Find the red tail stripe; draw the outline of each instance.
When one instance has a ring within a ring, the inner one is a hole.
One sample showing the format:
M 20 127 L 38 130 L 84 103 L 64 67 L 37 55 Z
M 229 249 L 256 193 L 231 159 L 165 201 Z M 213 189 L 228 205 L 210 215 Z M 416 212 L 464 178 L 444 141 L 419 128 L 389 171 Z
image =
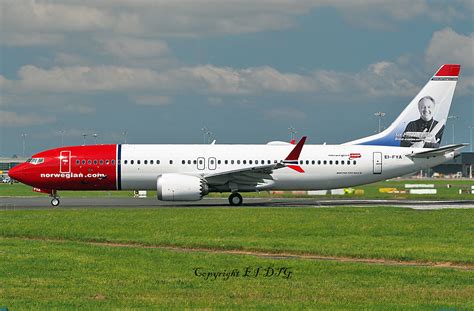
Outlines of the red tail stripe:
M 460 65 L 458 64 L 446 64 L 442 66 L 435 75 L 436 76 L 458 76 L 460 71 Z

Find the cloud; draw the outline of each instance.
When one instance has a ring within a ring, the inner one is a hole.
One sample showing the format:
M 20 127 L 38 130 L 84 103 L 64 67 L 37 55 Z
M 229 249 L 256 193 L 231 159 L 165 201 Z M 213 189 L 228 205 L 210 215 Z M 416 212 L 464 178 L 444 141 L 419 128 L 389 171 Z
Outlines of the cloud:
M 146 106 L 163 106 L 171 104 L 172 100 L 172 98 L 168 96 L 152 95 L 142 95 L 140 96 L 134 96 L 131 98 L 136 104 Z
M 474 32 L 467 35 L 459 34 L 450 28 L 446 28 L 434 33 L 431 39 L 428 47 L 426 51 L 426 61 L 430 64 L 440 65 L 446 63 L 459 63 L 463 67 L 474 68 L 474 63 L 473 59 L 474 51 Z
M 19 114 L 10 111 L 0 110 L 0 127 L 21 127 L 37 125 L 41 125 L 51 123 L 55 121 L 55 118 L 50 116 L 44 117 L 39 116 L 30 114 Z
M 64 37 L 62 34 L 46 33 L 39 33 L 35 32 L 25 33 L 17 32 L 19 33 L 4 33 L 2 36 L 2 41 L 4 45 L 11 46 L 17 46 L 21 47 L 28 46 L 39 46 L 56 45 L 64 41 Z
M 252 67 L 240 69 L 208 65 L 189 67 L 182 67 L 160 71 L 148 69 L 129 67 L 105 66 L 58 66 L 46 69 L 30 65 L 22 67 L 18 72 L 19 80 L 0 80 L 6 87 L 6 91 L 21 93 L 35 92 L 53 94 L 73 93 L 118 92 L 146 92 L 147 95 L 135 96 L 131 99 L 140 105 L 164 105 L 170 102 L 170 95 L 180 93 L 200 94 L 212 97 L 219 96 L 262 95 L 277 93 L 294 93 L 301 94 L 308 93 L 317 95 L 332 94 L 347 96 L 378 97 L 383 96 L 402 96 L 408 92 L 415 93 L 419 87 L 409 79 L 410 75 L 400 64 L 386 61 L 382 61 L 370 65 L 365 69 L 357 73 L 352 73 L 336 71 L 318 70 L 305 74 L 286 72 L 281 72 L 269 66 Z
M 352 1 L 348 0 L 262 0 L 258 1 L 242 0 L 227 1 L 215 0 L 198 1 L 190 0 L 167 1 L 163 0 L 112 1 L 106 0 L 76 0 L 60 1 L 2 0 L 0 4 L 2 15 L 2 31 L 10 38 L 19 34 L 40 33 L 45 36 L 77 32 L 92 34 L 112 34 L 153 38 L 166 37 L 191 37 L 240 34 L 287 29 L 297 24 L 297 17 L 318 9 L 327 7 L 336 9 L 347 19 L 358 25 L 379 27 L 392 22 L 404 21 L 422 16 L 427 16 L 434 19 L 461 17 L 471 18 L 471 14 L 465 12 L 472 12 L 472 2 L 462 1 L 452 5 L 429 3 L 425 0 L 401 0 L 397 1 L 371 0 Z M 23 45 L 27 42 L 37 44 L 38 40 L 23 40 Z M 3 44 L 14 44 L 14 39 Z
M 169 48 L 166 42 L 161 40 L 136 38 L 120 36 L 121 37 L 109 37 L 103 38 L 99 37 L 95 39 L 102 47 L 102 51 L 106 54 L 115 56 L 126 59 L 129 58 L 150 58 L 148 57 L 156 58 L 165 55 L 169 52 Z

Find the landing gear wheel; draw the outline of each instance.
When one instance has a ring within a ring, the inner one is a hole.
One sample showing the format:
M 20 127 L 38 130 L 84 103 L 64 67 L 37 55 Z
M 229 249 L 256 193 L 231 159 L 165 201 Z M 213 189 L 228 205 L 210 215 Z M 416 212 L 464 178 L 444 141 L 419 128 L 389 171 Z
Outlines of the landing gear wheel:
M 228 199 L 231 206 L 238 206 L 242 205 L 243 200 L 242 196 L 238 193 L 232 193 L 229 197 Z
M 51 205 L 55 207 L 57 207 L 60 203 L 59 199 L 57 198 L 53 198 L 51 201 Z

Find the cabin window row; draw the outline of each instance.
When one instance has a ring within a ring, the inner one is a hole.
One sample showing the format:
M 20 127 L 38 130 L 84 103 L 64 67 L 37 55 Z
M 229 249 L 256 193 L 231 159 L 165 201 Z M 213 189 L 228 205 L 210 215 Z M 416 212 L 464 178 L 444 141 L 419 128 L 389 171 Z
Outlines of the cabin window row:
M 311 165 L 309 164 L 315 165 L 317 162 L 317 165 L 341 165 L 356 165 L 357 162 L 354 159 L 353 161 L 347 160 L 348 161 L 342 160 L 322 160 L 314 161 L 316 160 L 309 161 L 311 160 L 300 160 L 300 165 L 306 164 L 307 165 Z
M 115 164 L 115 160 L 102 160 L 104 159 L 96 160 L 98 159 L 93 160 L 91 159 L 87 160 L 83 159 L 81 160 L 77 159 L 75 163 L 77 164 L 75 165 L 86 165 L 84 164 L 93 165 L 113 165 Z
M 279 161 L 275 160 L 217 160 L 209 159 L 210 164 L 214 164 L 217 162 L 218 166 L 224 163 L 225 165 L 232 164 L 242 164 L 246 165 L 247 163 L 251 165 L 253 164 L 258 165 L 272 164 L 272 162 L 276 164 Z M 356 165 L 356 161 L 344 160 L 309 160 L 300 160 L 299 162 L 301 166 L 305 164 L 308 165 L 343 165 Z M 125 165 L 129 164 L 132 165 L 136 164 L 139 165 L 143 164 L 147 165 L 160 164 L 160 160 L 143 160 L 143 162 L 140 160 L 124 160 L 123 163 Z M 198 164 L 203 165 L 205 161 L 201 158 L 197 160 L 182 160 L 181 163 L 183 165 L 190 164 L 196 165 Z M 169 164 L 173 164 L 173 160 L 169 160 Z

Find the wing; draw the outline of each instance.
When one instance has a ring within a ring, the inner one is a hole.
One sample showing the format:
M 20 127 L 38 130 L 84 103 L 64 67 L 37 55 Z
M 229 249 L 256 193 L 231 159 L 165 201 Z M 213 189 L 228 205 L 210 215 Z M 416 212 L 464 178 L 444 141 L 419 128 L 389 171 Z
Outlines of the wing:
M 298 164 L 298 159 L 306 139 L 306 137 L 303 137 L 294 148 L 284 161 L 279 162 L 267 165 L 256 166 L 222 172 L 208 174 L 203 176 L 210 186 L 223 186 L 228 185 L 231 191 L 235 191 L 241 186 L 254 187 L 260 184 L 268 183 L 273 179 L 272 174 L 275 170 L 288 167 L 301 173 L 304 172 Z
M 276 170 L 285 167 L 285 165 L 281 163 L 277 163 L 269 165 L 258 166 L 234 170 L 222 172 L 206 175 L 204 177 L 209 185 L 216 186 L 234 183 L 234 184 L 241 185 L 254 186 L 260 183 L 265 183 L 265 180 L 273 180 L 273 177 L 270 175 Z

